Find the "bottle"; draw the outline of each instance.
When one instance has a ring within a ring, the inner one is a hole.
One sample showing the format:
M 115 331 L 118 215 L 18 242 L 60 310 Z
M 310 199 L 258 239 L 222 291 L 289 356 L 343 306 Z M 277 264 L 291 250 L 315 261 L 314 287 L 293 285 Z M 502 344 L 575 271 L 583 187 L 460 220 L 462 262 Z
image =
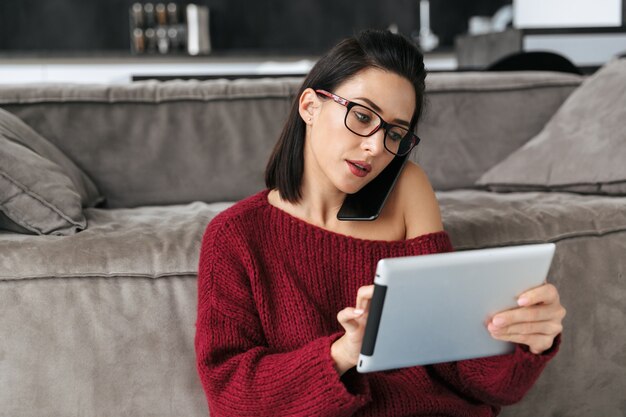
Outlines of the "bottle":
M 187 28 L 187 50 L 190 55 L 208 54 L 211 50 L 209 31 L 209 9 L 205 6 L 199 6 L 194 4 L 190 4 L 186 6 Z
M 143 8 L 141 4 L 139 3 L 134 3 L 131 7 L 130 11 L 131 23 L 131 28 L 143 28 L 144 21 L 143 16 Z
M 140 54 L 144 52 L 145 48 L 143 30 L 140 28 L 135 28 L 133 31 L 133 52 L 136 53 Z
M 168 3 L 167 5 L 167 9 L 168 21 L 170 25 L 175 25 L 179 23 L 178 14 L 178 7 L 176 3 Z
M 163 26 L 167 24 L 167 22 L 166 7 L 164 3 L 157 3 L 155 7 L 156 18 L 157 24 Z
M 154 5 L 151 3 L 145 3 L 144 6 L 144 11 L 145 27 L 147 28 L 151 28 L 155 26 L 155 24 Z

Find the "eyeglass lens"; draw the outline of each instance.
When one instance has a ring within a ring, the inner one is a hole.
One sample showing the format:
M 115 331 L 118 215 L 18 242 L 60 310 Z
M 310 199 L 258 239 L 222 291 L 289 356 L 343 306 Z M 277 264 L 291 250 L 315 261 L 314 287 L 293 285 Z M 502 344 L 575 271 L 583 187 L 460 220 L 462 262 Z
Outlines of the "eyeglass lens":
M 378 115 L 367 108 L 359 105 L 354 105 L 348 112 L 345 119 L 346 127 L 353 132 L 361 136 L 370 136 L 380 125 L 382 121 Z M 397 154 L 400 150 L 405 151 L 408 145 L 410 146 L 411 139 L 409 130 L 396 125 L 388 126 L 386 131 L 384 142 L 385 148 L 393 153 Z

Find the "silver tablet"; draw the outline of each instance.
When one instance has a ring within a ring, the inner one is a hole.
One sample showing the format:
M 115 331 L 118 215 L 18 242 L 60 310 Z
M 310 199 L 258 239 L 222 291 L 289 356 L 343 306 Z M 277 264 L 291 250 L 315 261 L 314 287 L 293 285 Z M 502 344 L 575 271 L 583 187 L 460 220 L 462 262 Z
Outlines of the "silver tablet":
M 380 260 L 376 270 L 374 295 L 371 301 L 362 347 L 356 370 L 362 373 L 511 353 L 515 345 L 493 339 L 485 326 L 495 313 L 517 307 L 517 297 L 527 290 L 541 285 L 545 282 L 555 249 L 554 243 L 547 243 L 384 259 Z

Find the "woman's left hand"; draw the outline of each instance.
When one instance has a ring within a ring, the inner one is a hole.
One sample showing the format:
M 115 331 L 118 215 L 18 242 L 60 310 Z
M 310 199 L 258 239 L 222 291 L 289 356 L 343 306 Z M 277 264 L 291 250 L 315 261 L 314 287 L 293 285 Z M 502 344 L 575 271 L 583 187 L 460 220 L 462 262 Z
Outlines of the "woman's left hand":
M 522 294 L 517 300 L 520 307 L 498 313 L 491 320 L 488 324 L 488 329 L 494 339 L 527 345 L 532 353 L 540 354 L 552 346 L 555 338 L 563 330 L 562 321 L 566 314 L 565 308 L 561 305 L 559 295 L 555 286 L 551 284 L 544 284 Z

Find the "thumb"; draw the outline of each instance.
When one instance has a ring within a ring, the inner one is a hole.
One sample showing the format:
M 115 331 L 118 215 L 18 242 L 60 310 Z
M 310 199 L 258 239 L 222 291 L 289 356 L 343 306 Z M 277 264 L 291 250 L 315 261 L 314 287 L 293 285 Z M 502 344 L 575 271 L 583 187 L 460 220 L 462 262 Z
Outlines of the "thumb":
M 362 316 L 363 316 L 364 312 L 363 310 L 356 309 L 352 307 L 347 307 L 339 312 L 337 316 L 338 321 L 347 332 L 353 332 L 359 329 L 359 325 L 357 319 Z

